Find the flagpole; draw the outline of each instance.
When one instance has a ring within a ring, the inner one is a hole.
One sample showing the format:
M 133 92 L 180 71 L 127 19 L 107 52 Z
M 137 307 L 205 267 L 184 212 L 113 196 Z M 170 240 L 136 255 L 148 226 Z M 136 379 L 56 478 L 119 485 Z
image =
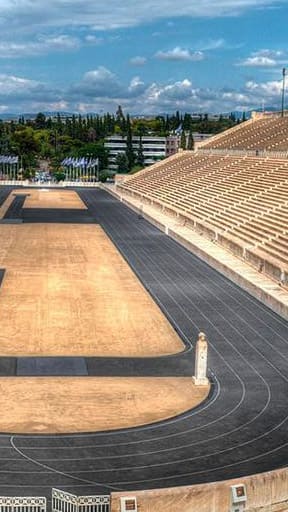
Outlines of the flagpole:
M 284 117 L 285 99 L 285 82 L 286 72 L 286 68 L 283 68 L 282 73 L 282 101 L 281 116 Z

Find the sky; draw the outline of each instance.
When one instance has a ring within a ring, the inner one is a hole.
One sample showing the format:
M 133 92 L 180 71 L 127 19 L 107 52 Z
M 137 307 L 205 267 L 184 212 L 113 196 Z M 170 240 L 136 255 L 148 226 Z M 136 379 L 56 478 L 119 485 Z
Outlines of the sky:
M 0 114 L 57 111 L 88 113 L 115 113 L 119 104 L 124 112 L 136 115 L 154 115 L 178 111 L 183 112 L 221 113 L 237 110 L 264 109 L 268 107 L 281 108 L 282 71 L 288 64 L 288 0 L 178 0 L 100 0 L 0 0 Z

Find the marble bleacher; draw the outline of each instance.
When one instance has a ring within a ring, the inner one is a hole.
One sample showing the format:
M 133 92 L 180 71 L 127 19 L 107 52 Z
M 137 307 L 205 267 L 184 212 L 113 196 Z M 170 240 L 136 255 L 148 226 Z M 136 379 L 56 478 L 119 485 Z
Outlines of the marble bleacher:
M 221 134 L 216 136 L 201 144 L 201 149 L 218 149 L 256 151 L 287 151 L 288 147 L 288 117 L 274 116 L 265 116 L 256 118 L 240 124 L 236 127 L 226 131 Z
M 120 192 L 140 198 L 144 202 L 152 203 L 157 207 L 171 214 L 179 217 L 186 223 L 239 256 L 246 259 L 253 265 L 269 274 L 283 284 L 288 284 L 288 163 L 286 159 L 227 154 L 226 155 L 197 153 L 185 151 L 129 177 L 118 186 Z

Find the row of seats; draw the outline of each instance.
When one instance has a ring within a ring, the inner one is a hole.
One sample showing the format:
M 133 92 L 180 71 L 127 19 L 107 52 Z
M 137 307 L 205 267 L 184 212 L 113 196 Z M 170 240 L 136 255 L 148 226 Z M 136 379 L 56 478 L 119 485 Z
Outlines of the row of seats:
M 263 116 L 265 117 L 260 118 L 240 124 L 237 128 L 225 131 L 222 135 L 211 138 L 208 142 L 201 145 L 201 148 L 208 149 L 247 150 L 272 151 L 287 151 L 288 145 L 288 117 Z
M 118 186 L 125 193 L 135 194 L 176 212 L 189 219 L 209 227 L 218 235 L 223 235 L 249 251 L 255 251 L 281 262 L 282 265 L 287 265 L 288 259 L 288 161 L 282 159 L 226 155 L 205 155 L 187 151 L 131 176 Z

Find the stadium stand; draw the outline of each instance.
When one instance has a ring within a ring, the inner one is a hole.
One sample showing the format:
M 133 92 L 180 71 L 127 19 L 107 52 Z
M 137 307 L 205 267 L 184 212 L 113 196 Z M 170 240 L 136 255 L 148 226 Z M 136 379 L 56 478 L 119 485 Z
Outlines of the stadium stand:
M 288 150 L 288 118 L 274 116 L 244 123 L 234 131 L 230 130 L 205 144 L 211 151 L 183 152 L 129 177 L 118 186 L 120 192 L 142 198 L 143 202 L 148 202 L 172 215 L 180 217 L 183 222 L 220 244 L 285 285 L 288 281 L 288 160 L 284 158 L 277 158 L 270 156 L 258 156 L 232 151 L 241 147 L 245 149 L 275 147 Z M 225 148 L 227 153 L 213 152 L 213 148 Z
M 210 149 L 231 149 L 269 151 L 287 151 L 288 145 L 288 117 L 276 115 L 270 115 L 268 116 L 254 117 L 250 120 L 220 134 L 216 137 L 211 138 L 208 142 L 201 143 L 201 148 Z

